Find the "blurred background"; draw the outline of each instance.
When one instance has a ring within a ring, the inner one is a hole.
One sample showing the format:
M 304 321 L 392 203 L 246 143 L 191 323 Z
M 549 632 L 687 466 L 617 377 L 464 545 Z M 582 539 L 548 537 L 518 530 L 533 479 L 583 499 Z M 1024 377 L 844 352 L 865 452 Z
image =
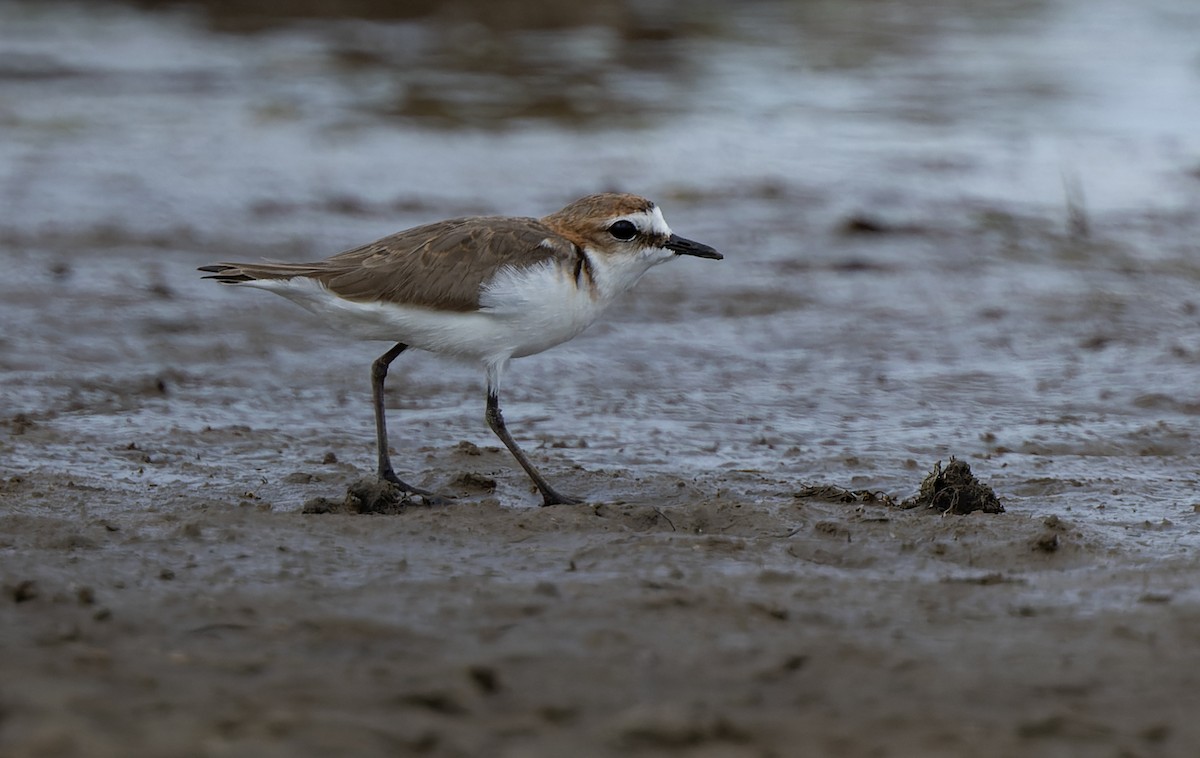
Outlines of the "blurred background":
M 1200 195 L 1200 8 L 1186 1 L 1030 0 L 1024 2 L 912 0 L 567 3 L 550 0 L 427 2 L 19 2 L 0 2 L 0 156 L 5 236 L 104 229 L 113 234 L 223 236 L 245 243 L 322 235 L 313 248 L 322 252 L 356 234 L 362 216 L 386 216 L 391 224 L 476 209 L 540 215 L 585 192 L 618 186 L 667 200 L 715 198 L 708 210 L 724 208 L 732 245 L 794 249 L 810 244 L 763 228 L 769 206 L 811 218 L 820 233 L 830 217 L 869 214 L 883 222 L 910 223 L 944 213 L 947 202 L 1063 217 L 1069 201 L 1088 212 L 1191 209 Z
M 1199 411 L 1200 317 L 1200 6 L 1189 0 L 760 0 L 747 2 L 484 0 L 449 2 L 58 2 L 0 2 L 0 256 L 5 266 L 0 343 L 4 416 L 53 419 L 65 428 L 98 435 L 89 466 L 121 473 L 125 460 L 106 455 L 103 430 L 134 422 L 150 437 L 241 419 L 326 444 L 330 421 L 312 408 L 337 407 L 354 460 L 371 460 L 364 369 L 377 347 L 345 346 L 286 303 L 197 281 L 194 266 L 222 259 L 322 257 L 415 224 L 466 213 L 543 215 L 586 193 L 617 188 L 655 198 L 676 231 L 725 251 L 723 263 L 685 261 L 653 272 L 614 315 L 571 346 L 516 364 L 508 416 L 529 421 L 521 434 L 585 438 L 574 458 L 586 466 L 628 466 L 641 473 L 753 470 L 790 482 L 819 477 L 906 494 L 929 463 L 952 453 L 984 462 L 1002 495 L 1095 510 L 1123 504 L 1122 519 L 1191 514 L 1199 468 L 1190 430 Z M 408 418 L 449 425 L 450 434 L 480 435 L 478 371 L 421 358 L 405 365 Z

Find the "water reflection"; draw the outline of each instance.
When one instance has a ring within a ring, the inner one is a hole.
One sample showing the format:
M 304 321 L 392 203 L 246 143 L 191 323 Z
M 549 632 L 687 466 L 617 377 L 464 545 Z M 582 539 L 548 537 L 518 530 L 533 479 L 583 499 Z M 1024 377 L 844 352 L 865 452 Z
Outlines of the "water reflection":
M 848 2 L 662 2 L 650 4 L 609 1 L 584 4 L 551 2 L 347 3 L 210 2 L 137 2 L 168 16 L 183 13 L 212 31 L 269 39 L 281 35 L 301 35 L 310 58 L 289 63 L 295 75 L 326 73 L 354 100 L 358 115 L 398 118 L 435 127 L 498 127 L 541 119 L 569 126 L 638 127 L 665 116 L 729 107 L 712 83 L 724 81 L 755 105 L 772 98 L 804 107 L 813 102 L 805 92 L 821 74 L 838 73 L 886 80 L 907 62 L 936 58 L 944 45 L 962 45 L 962 78 L 987 77 L 988 39 L 1018 38 L 1036 32 L 1054 12 L 1047 2 L 965 4 L 948 2 L 885 4 L 863 0 Z M 903 99 L 903 114 L 915 121 L 936 122 L 948 116 L 941 111 L 949 94 L 941 72 L 916 72 L 917 87 Z M 1013 87 L 1017 98 L 1055 97 L 1064 91 L 1037 66 L 1026 81 L 996 81 L 978 91 L 982 105 Z M 887 107 L 887 97 L 855 107 Z

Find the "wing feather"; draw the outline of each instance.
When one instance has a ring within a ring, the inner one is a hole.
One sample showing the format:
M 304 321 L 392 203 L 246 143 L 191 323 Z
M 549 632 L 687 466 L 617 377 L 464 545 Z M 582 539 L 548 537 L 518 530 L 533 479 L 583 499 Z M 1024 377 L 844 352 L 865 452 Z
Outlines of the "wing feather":
M 583 254 L 579 247 L 534 218 L 470 217 L 444 221 L 409 229 L 314 263 L 226 263 L 203 268 L 223 283 L 239 283 L 259 279 L 282 279 L 298 277 L 314 278 L 340 297 L 357 302 L 388 302 L 457 311 L 477 310 L 483 285 L 505 266 L 521 267 L 555 259 L 571 271 Z

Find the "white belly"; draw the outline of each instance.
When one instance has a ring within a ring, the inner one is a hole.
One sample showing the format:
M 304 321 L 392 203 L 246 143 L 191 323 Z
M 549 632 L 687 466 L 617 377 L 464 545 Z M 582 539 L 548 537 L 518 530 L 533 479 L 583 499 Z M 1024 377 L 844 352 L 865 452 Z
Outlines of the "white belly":
M 362 303 L 341 299 L 314 280 L 299 277 L 287 280 L 258 280 L 241 285 L 265 289 L 285 296 L 317 315 L 336 330 L 359 339 L 394 341 L 436 353 L 475 359 L 489 363 L 534 354 L 573 338 L 591 324 L 604 310 L 609 300 L 577 286 L 573 278 L 549 262 L 529 269 L 503 271 L 483 290 L 480 310 L 468 312 L 445 311 L 386 303 Z

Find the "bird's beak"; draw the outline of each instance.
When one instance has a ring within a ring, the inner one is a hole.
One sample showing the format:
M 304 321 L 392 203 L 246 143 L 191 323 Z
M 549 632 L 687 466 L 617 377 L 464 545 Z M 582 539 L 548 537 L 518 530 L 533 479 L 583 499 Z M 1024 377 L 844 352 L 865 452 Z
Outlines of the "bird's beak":
M 672 234 L 662 247 L 674 252 L 678 255 L 686 255 L 717 260 L 723 259 L 723 255 L 710 246 L 700 243 Z

